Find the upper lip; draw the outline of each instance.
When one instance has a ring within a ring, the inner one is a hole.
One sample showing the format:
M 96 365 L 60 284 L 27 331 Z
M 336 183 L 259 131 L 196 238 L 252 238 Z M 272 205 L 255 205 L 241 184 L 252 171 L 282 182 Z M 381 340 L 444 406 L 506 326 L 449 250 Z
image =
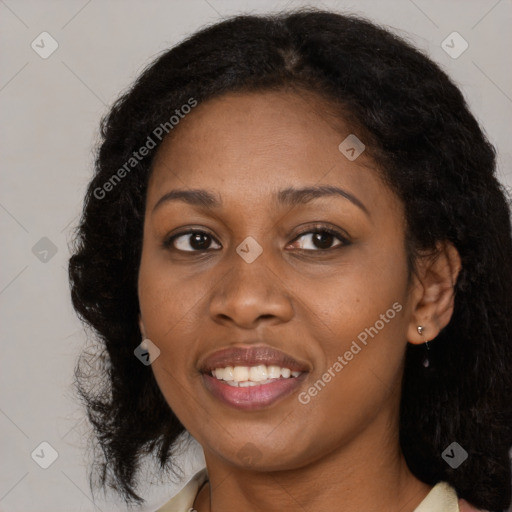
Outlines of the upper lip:
M 293 371 L 308 371 L 308 365 L 298 361 L 288 354 L 267 345 L 260 346 L 242 347 L 229 347 L 215 352 L 203 360 L 200 364 L 200 368 L 203 373 L 207 373 L 217 368 L 224 368 L 230 366 L 240 366 L 273 365 L 288 368 Z

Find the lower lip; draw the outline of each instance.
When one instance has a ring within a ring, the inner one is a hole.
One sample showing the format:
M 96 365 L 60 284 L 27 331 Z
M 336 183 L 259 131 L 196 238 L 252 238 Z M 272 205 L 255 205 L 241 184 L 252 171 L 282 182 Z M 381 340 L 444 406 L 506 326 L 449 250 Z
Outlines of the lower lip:
M 260 385 L 244 387 L 234 387 L 208 374 L 202 374 L 206 388 L 217 398 L 224 403 L 241 410 L 255 410 L 264 408 L 269 406 L 292 393 L 299 387 L 306 376 L 307 372 L 303 372 L 297 377 L 285 379 L 279 379 L 271 383 Z

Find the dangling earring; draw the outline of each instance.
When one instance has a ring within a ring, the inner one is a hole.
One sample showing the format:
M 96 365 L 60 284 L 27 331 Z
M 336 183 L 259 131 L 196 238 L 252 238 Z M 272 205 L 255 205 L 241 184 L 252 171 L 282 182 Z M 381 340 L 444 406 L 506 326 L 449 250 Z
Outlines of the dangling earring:
M 428 355 L 429 348 L 428 341 L 425 342 L 426 351 L 427 351 L 422 364 L 423 364 L 424 367 L 427 368 L 429 367 L 430 363 Z M 417 329 L 418 333 L 422 336 L 423 336 L 424 327 L 422 326 L 418 326 Z
M 423 366 L 426 368 L 428 368 L 430 364 L 429 358 L 428 355 L 429 347 L 428 342 L 425 342 L 425 345 L 427 352 L 424 358 L 423 362 Z

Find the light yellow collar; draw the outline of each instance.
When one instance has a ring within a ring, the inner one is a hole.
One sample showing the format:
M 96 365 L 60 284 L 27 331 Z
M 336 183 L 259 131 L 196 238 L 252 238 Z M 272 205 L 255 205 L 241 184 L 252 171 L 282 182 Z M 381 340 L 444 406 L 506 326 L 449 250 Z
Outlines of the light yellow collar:
M 429 493 L 413 512 L 459 512 L 458 498 L 454 489 L 446 482 L 438 482 Z
M 441 482 L 434 486 L 434 487 L 414 511 L 415 512 L 459 512 L 458 499 L 455 491 L 450 485 L 445 482 Z M 155 512 L 189 512 L 192 507 L 199 490 L 208 479 L 206 468 L 205 467 L 193 476 L 181 491 L 174 497 L 166 503 Z
M 189 512 L 192 507 L 199 490 L 203 484 L 208 480 L 207 470 L 205 467 L 193 476 L 179 493 L 157 510 L 154 512 Z

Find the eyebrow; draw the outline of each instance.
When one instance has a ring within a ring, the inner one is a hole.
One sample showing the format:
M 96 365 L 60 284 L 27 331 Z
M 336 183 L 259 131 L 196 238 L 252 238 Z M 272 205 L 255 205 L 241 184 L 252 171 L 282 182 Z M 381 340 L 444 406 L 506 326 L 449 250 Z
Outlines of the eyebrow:
M 338 187 L 324 185 L 299 188 L 288 187 L 277 192 L 274 197 L 275 202 L 281 205 L 295 206 L 305 204 L 317 198 L 333 196 L 340 196 L 348 200 L 363 211 L 369 216 L 369 211 L 361 201 L 352 194 Z M 207 190 L 199 189 L 176 189 L 165 194 L 158 200 L 153 209 L 153 213 L 163 204 L 167 202 L 177 201 L 181 201 L 194 206 L 200 206 L 211 209 L 220 208 L 223 203 L 221 198 L 216 196 Z

